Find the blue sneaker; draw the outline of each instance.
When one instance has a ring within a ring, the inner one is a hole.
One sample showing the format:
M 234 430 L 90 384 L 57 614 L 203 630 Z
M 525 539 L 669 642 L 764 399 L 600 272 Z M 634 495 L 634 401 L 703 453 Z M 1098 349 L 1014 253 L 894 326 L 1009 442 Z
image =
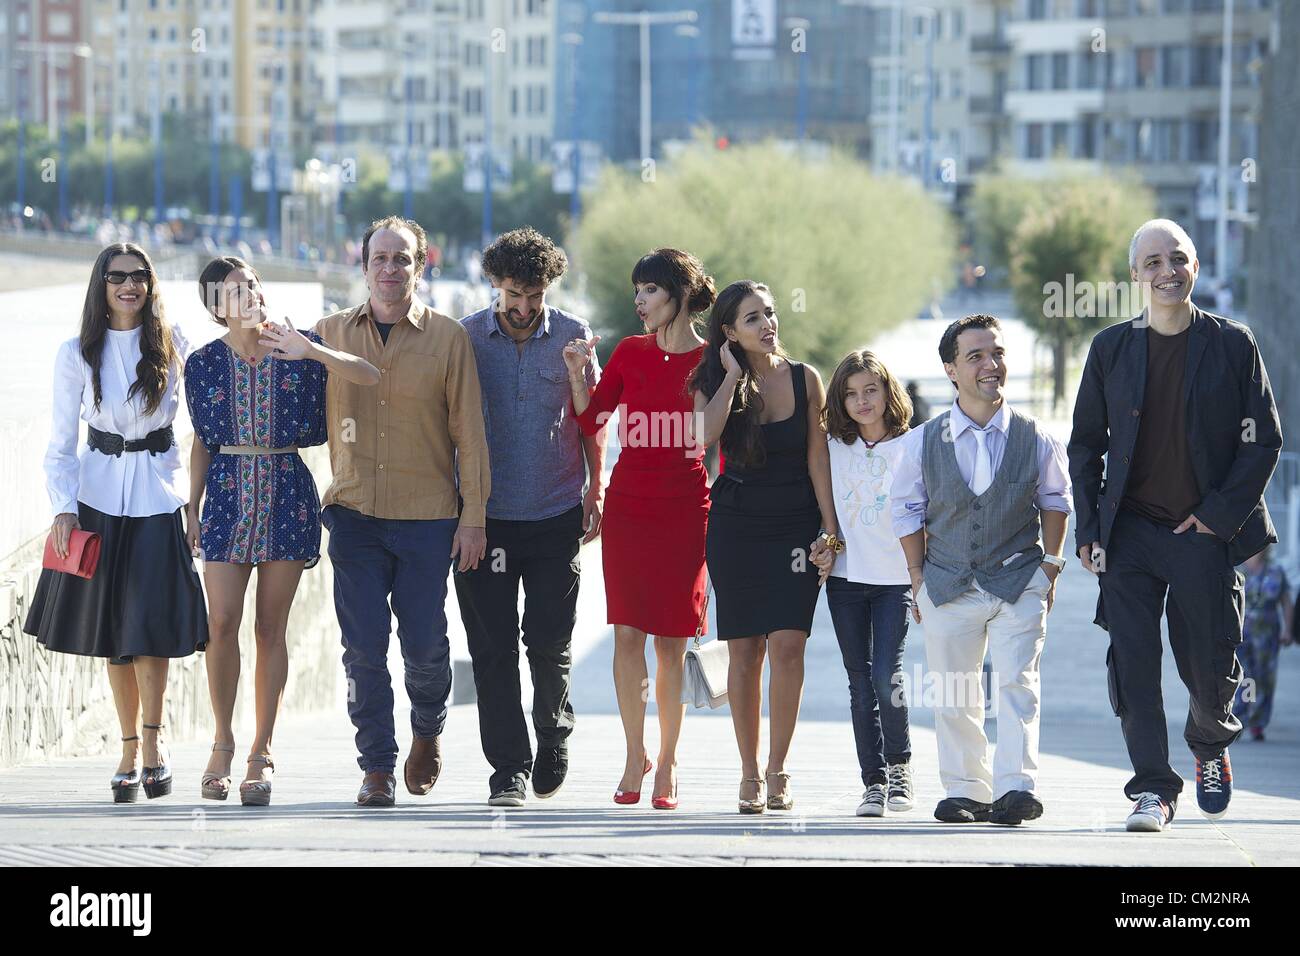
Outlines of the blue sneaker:
M 1225 749 L 1218 757 L 1207 760 L 1196 759 L 1197 803 L 1204 816 L 1215 821 L 1226 814 L 1232 793 L 1232 776 L 1228 753 Z

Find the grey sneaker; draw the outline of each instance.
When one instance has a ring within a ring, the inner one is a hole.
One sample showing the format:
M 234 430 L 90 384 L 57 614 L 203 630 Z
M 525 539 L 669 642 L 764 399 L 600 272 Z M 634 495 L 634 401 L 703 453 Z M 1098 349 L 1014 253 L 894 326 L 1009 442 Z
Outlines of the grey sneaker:
M 909 811 L 914 809 L 912 777 L 910 764 L 891 764 L 887 766 L 888 786 L 888 809 L 896 812 Z
M 1173 808 L 1164 802 L 1156 793 L 1144 792 L 1139 794 L 1133 809 L 1126 821 L 1126 830 L 1130 832 L 1161 832 L 1169 826 L 1173 817 Z
M 509 783 L 504 787 L 493 792 L 488 801 L 488 806 L 503 807 L 521 807 L 525 804 L 527 789 L 527 781 L 525 775 L 521 773 L 515 773 Z
M 862 799 L 856 811 L 856 816 L 863 817 L 881 817 L 885 816 L 886 796 L 886 785 L 881 783 L 875 783 L 868 786 L 864 792 Z

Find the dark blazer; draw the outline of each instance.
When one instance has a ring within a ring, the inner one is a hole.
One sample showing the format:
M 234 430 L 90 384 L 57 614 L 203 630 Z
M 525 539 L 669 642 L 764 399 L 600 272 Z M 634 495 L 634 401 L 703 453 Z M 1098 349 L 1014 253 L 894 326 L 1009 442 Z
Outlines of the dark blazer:
M 1262 495 L 1278 462 L 1282 444 L 1281 429 L 1268 377 L 1253 335 L 1246 325 L 1193 308 L 1184 385 L 1189 450 L 1202 500 L 1192 513 L 1229 545 L 1229 556 L 1234 566 L 1278 539 Z M 1129 320 L 1100 331 L 1092 341 L 1078 392 L 1068 453 L 1076 511 L 1076 550 L 1095 541 L 1106 547 L 1126 488 L 1131 456 L 1136 443 L 1146 385 L 1147 328 Z

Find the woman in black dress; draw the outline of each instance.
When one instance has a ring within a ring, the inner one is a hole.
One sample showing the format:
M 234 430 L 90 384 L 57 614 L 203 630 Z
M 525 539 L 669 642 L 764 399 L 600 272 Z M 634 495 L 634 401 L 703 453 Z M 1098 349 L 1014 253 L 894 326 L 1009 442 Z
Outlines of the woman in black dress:
M 826 394 L 816 369 L 789 359 L 777 338 L 778 320 L 769 288 L 759 283 L 741 279 L 722 291 L 711 313 L 708 343 L 691 381 L 696 411 L 696 440 L 707 445 L 719 440 L 724 468 L 711 487 L 706 559 L 716 598 L 718 638 L 729 642 L 728 696 L 742 762 L 739 810 L 745 814 L 793 807 L 785 761 L 799 712 L 804 674 L 803 658 L 820 586 L 820 575 L 811 557 L 838 542 L 828 454 L 821 417 Z M 769 759 L 763 778 L 757 773 L 764 656 L 771 658 Z

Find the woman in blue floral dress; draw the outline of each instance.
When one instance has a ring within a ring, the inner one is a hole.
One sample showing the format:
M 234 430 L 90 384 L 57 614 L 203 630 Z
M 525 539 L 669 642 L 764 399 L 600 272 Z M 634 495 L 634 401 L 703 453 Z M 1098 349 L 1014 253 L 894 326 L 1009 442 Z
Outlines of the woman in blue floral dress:
M 191 457 L 191 495 L 188 509 L 189 545 L 203 555 L 209 609 L 208 680 L 216 727 L 213 751 L 200 785 L 202 797 L 223 800 L 229 795 L 234 743 L 232 722 L 240 671 L 239 633 L 247 586 L 256 567 L 256 730 L 240 795 L 244 804 L 266 805 L 270 800 L 272 764 L 269 746 L 288 668 L 285 638 L 289 613 L 302 571 L 319 561 L 321 532 L 319 499 L 312 475 L 296 449 L 326 443 L 325 388 L 328 373 L 362 385 L 377 384 L 381 373 L 364 359 L 327 348 L 314 332 L 303 333 L 269 321 L 259 277 L 247 262 L 231 256 L 210 261 L 200 277 L 200 295 L 216 321 L 227 328 L 227 334 L 192 353 L 185 365 L 186 396 L 195 434 Z
M 1245 610 L 1242 642 L 1237 653 L 1243 667 L 1243 680 L 1236 697 L 1234 712 L 1249 730 L 1253 739 L 1262 741 L 1271 716 L 1277 680 L 1279 647 L 1293 643 L 1290 636 L 1294 611 L 1286 575 L 1281 567 L 1269 559 L 1269 548 L 1245 562 Z

